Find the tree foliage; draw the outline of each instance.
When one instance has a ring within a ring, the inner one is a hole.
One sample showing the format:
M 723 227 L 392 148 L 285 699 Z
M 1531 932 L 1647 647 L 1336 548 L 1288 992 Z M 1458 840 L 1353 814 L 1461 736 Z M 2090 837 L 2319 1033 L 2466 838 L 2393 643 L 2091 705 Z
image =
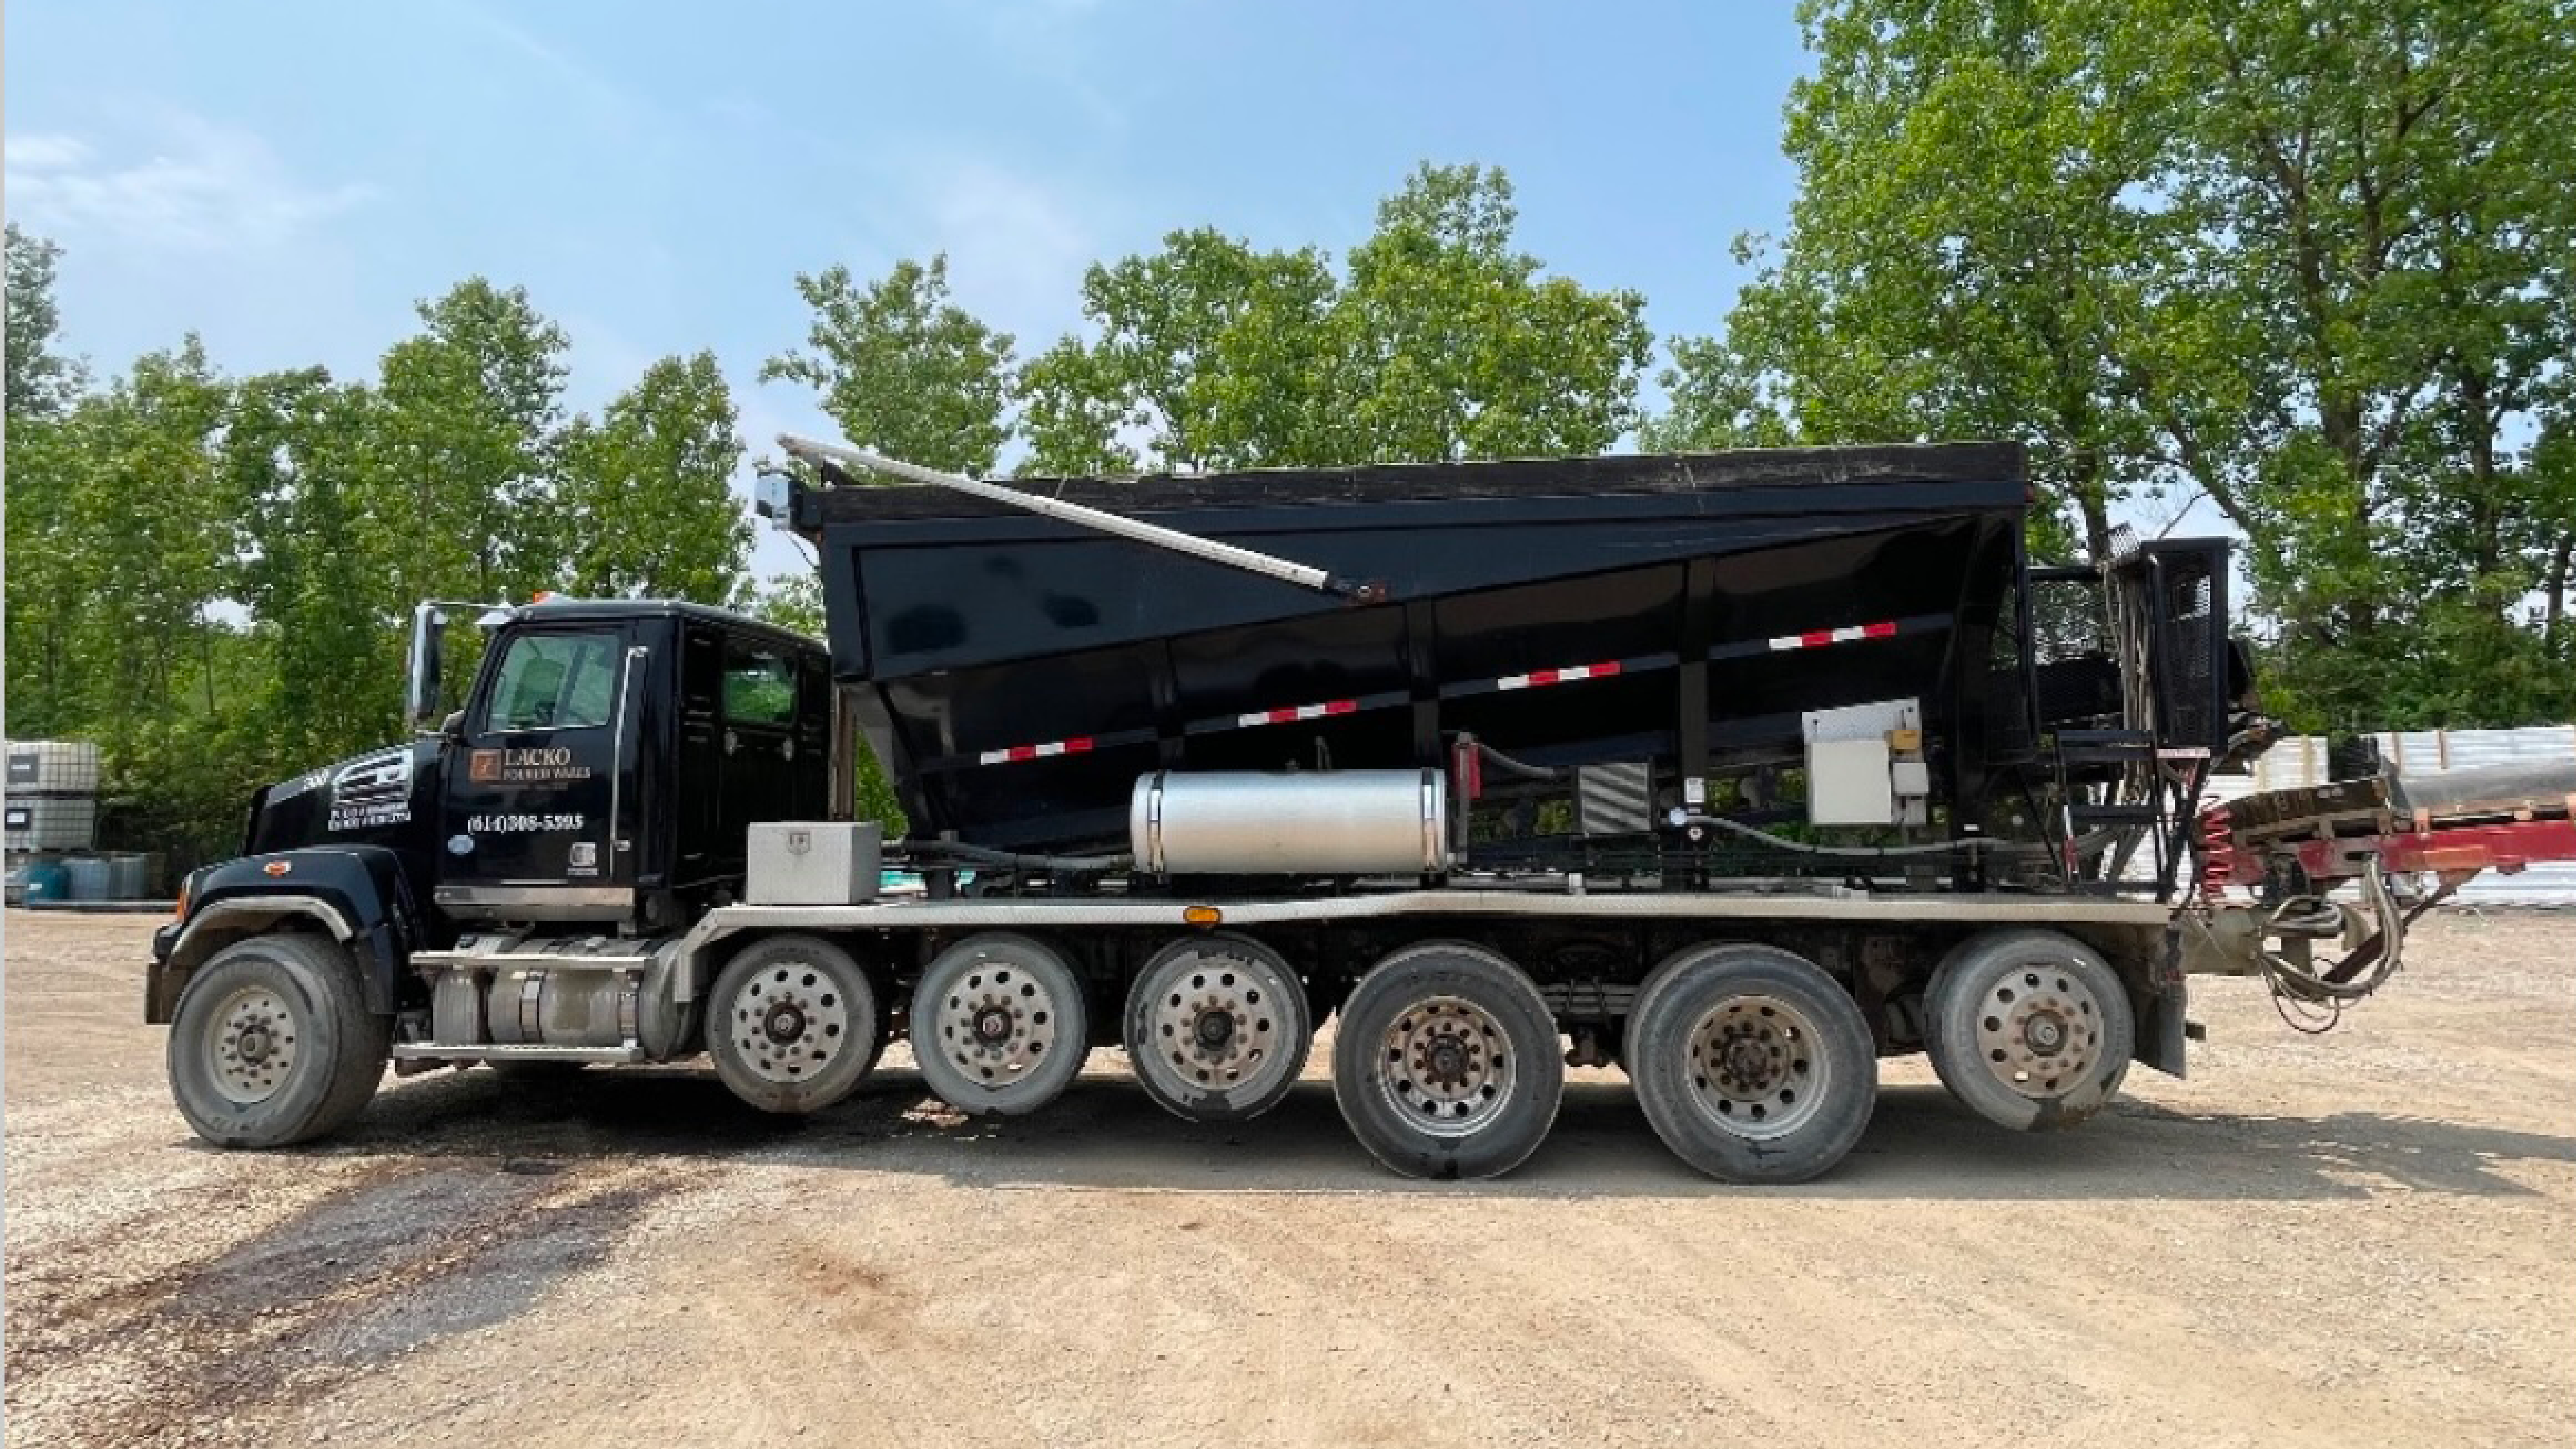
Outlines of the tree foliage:
M 2562 477 L 2533 440 L 2563 430 L 2576 316 L 2568 292 L 2576 200 L 2558 140 L 2576 109 L 2576 37 L 2554 0 L 2298 0 L 2294 2 L 2069 0 L 1811 0 L 1802 12 L 1818 72 L 1791 95 L 1786 145 L 1803 178 L 1788 232 L 1741 297 L 1721 336 L 1675 344 L 1671 413 L 1646 431 L 1658 446 L 1992 435 L 2028 442 L 2037 479 L 2066 509 L 2041 546 L 2104 554 L 2114 511 L 2203 496 L 2243 535 L 2257 602 L 2274 629 L 2275 698 L 2306 726 L 2515 723 L 2576 711 L 2576 641 L 2568 638 L 2563 547 L 2571 531 Z
M 1352 252 L 1335 322 L 1341 345 L 1333 391 L 1358 427 L 1343 457 L 1323 461 L 1400 461 L 1599 453 L 1609 449 L 1638 422 L 1634 396 L 1651 348 L 1641 294 L 1626 290 L 1592 291 L 1566 278 L 1542 276 L 1542 263 L 1513 246 L 1518 214 L 1511 183 L 1499 168 L 1425 166 L 1379 206 L 1375 233 Z
M 382 358 L 368 488 L 377 549 L 392 564 L 400 594 L 411 598 L 520 599 L 554 584 L 565 538 L 553 483 L 559 462 L 567 340 L 560 327 L 539 315 L 523 289 L 503 289 L 477 277 L 418 307 L 424 330 L 395 344 Z
M 54 292 L 60 248 L 51 242 L 25 233 L 13 222 L 6 225 L 6 416 L 13 421 L 51 416 L 62 408 L 82 380 L 79 365 L 54 350 L 60 322 Z
M 818 392 L 822 408 L 852 441 L 910 462 L 975 475 L 991 471 L 1007 436 L 1013 338 L 988 327 L 950 299 L 945 256 L 934 256 L 927 265 L 902 260 L 882 279 L 860 286 L 844 266 L 796 278 L 797 290 L 814 313 L 805 350 L 782 353 L 764 365 L 761 378 L 806 383 Z
M 1605 451 L 1635 424 L 1635 393 L 1651 345 L 1637 293 L 1587 290 L 1513 248 L 1516 214 L 1509 180 L 1498 169 L 1425 166 L 1380 205 L 1375 232 L 1352 252 L 1340 277 L 1318 248 L 1266 251 L 1208 228 L 1171 232 L 1159 252 L 1089 269 L 1082 290 L 1093 336 L 1065 336 L 1021 371 L 1031 472 L 1074 474 L 1138 469 L 1204 470 Z
M 577 418 L 563 440 L 560 504 L 569 551 L 568 589 L 581 596 L 680 598 L 721 605 L 737 587 L 751 542 L 751 525 L 730 490 L 743 451 L 730 392 L 712 353 L 703 351 L 688 358 L 669 357 L 652 364 L 635 386 L 608 404 L 598 425 Z
M 243 801 L 255 786 L 386 741 L 397 727 L 401 632 L 416 599 L 502 600 L 569 585 L 723 600 L 738 590 L 749 529 L 728 488 L 737 455 L 732 404 L 711 356 L 664 360 L 591 422 L 562 408 L 564 336 L 522 293 L 473 279 L 420 307 L 422 330 L 390 347 L 373 382 L 340 383 L 319 367 L 228 379 L 195 339 L 143 358 L 92 391 L 76 368 L 26 365 L 51 356 L 51 246 L 11 232 L 12 315 L 45 319 L 44 329 L 13 334 L 8 460 L 8 692 L 15 735 L 97 740 L 107 763 L 102 831 L 111 845 L 162 850 L 183 865 L 236 847 Z

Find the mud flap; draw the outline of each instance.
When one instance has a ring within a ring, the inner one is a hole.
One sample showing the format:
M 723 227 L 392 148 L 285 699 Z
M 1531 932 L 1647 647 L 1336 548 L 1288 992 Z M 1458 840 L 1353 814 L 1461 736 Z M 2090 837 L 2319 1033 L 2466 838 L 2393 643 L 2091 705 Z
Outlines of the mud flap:
M 2182 940 L 2179 928 L 2166 931 L 2161 963 L 2148 990 L 2135 996 L 2141 1017 L 2135 1040 L 2134 1060 L 2179 1079 L 2187 1075 L 2187 1044 L 2190 1033 L 2187 978 L 2182 965 Z
M 2187 1019 L 2187 985 L 2177 980 L 2161 993 L 2153 1013 L 2153 1030 L 2139 1036 L 2139 1057 L 2147 1065 L 2176 1078 L 2187 1077 L 2187 1043 L 2190 1033 L 2190 1024 Z

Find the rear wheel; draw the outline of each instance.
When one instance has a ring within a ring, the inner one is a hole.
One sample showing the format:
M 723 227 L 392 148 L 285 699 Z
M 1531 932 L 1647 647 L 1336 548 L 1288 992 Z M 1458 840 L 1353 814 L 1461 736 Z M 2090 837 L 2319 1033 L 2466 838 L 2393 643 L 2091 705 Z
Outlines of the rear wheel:
M 1926 1046 L 1935 1071 L 1954 1096 L 1991 1121 L 2015 1130 L 2049 1130 L 2077 1125 L 2116 1097 L 2134 1050 L 2134 1012 L 2120 979 L 2095 950 L 2056 930 L 1993 931 L 1972 938 L 1952 951 L 1933 975 L 1926 993 Z
M 351 957 L 339 945 L 313 935 L 284 934 L 252 937 L 222 949 L 192 975 L 177 1003 L 167 1047 L 167 1066 L 176 1104 L 194 1131 L 210 1143 L 229 1148 L 271 1148 L 307 1141 L 333 1132 L 360 1112 L 379 1084 L 390 1050 L 390 1021 L 367 1011 Z
M 1556 1024 L 1534 985 L 1507 959 L 1482 947 L 1456 942 L 1429 942 L 1401 948 L 1381 961 L 1358 983 L 1341 1009 L 1334 1051 L 1334 1085 L 1337 1104 L 1355 1136 L 1382 1164 L 1407 1176 L 1447 1179 L 1491 1177 L 1509 1171 L 1536 1150 L 1553 1123 L 1562 1094 L 1564 1070 Z
M 917 986 L 910 1015 L 912 1049 L 927 1085 L 947 1103 L 970 1115 L 1019 1115 L 1034 1111 L 1062 1093 L 1079 1074 L 1088 1049 L 1088 1025 L 1080 979 L 1057 952 L 1034 939 L 1009 933 L 984 933 L 950 946 L 926 968 Z
M 882 1010 L 868 974 L 846 950 L 821 937 L 793 934 L 763 938 L 738 953 L 718 978 L 708 1000 L 707 1046 L 720 1080 L 742 1100 L 766 1112 L 793 1115 L 822 1110 L 850 1096 L 874 1068 L 885 1038 Z
M 1836 1165 L 1860 1139 L 1875 1105 L 1876 1051 L 1864 1020 L 1847 992 L 1818 966 L 1785 950 L 1752 943 L 1692 947 L 1660 965 L 1640 991 L 1627 1033 L 1625 1063 L 1648 1121 L 1667 1146 L 1693 1168 L 1725 1182 L 1788 1183 L 1809 1180 Z
M 1157 1103 L 1182 1118 L 1195 1121 L 1237 1121 L 1256 1117 L 1276 1105 L 1300 1078 L 1311 1047 L 1312 1025 L 1303 990 L 1283 957 L 1258 942 L 1231 934 L 1177 940 L 1156 955 L 1136 978 L 1125 1011 L 1124 1040 L 1140 1084 Z

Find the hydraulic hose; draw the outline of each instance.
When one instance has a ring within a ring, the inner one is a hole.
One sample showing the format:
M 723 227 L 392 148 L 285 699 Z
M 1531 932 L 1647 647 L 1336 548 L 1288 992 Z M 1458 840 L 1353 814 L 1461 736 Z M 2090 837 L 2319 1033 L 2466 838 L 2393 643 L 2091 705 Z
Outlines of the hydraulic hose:
M 1070 856 L 1017 853 L 952 841 L 925 840 L 898 842 L 897 850 L 907 854 L 938 854 L 981 865 L 1028 870 L 1095 873 L 1125 870 L 1133 866 L 1133 857 L 1128 855 Z
M 1533 781 L 1554 782 L 1568 778 L 1565 769 L 1535 765 L 1514 758 L 1481 741 L 1474 741 L 1480 759 L 1508 774 Z

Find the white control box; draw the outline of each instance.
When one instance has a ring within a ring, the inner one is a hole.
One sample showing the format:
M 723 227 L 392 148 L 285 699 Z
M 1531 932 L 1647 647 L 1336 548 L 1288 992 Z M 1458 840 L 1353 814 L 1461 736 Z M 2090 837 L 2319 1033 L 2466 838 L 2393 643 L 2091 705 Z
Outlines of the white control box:
M 1809 741 L 1806 756 L 1809 820 L 1815 825 L 1887 825 L 1896 822 L 1896 799 L 1892 785 L 1890 749 L 1884 738 Z
M 881 825 L 872 822 L 774 822 L 753 824 L 749 829 L 746 902 L 755 905 L 848 905 L 873 900 L 878 892 L 881 867 Z

